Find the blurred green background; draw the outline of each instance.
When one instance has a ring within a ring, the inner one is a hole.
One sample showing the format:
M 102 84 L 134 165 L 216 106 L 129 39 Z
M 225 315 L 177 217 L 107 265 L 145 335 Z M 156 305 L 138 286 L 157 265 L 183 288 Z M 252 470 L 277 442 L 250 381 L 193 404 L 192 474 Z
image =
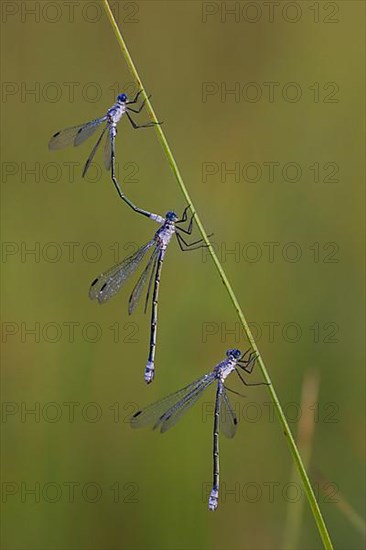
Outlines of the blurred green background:
M 272 416 L 267 388 L 244 388 L 234 379 L 227 384 L 247 397 L 231 396 L 241 421 L 235 440 L 220 438 L 222 499 L 217 513 L 207 513 L 207 490 L 211 481 L 212 418 L 206 414 L 214 396 L 213 389 L 171 432 L 131 431 L 127 419 L 139 408 L 183 386 L 212 368 L 230 347 L 248 348 L 227 294 L 210 260 L 200 251 L 183 255 L 174 241 L 168 249 L 161 282 L 156 380 L 147 388 L 142 379 L 148 350 L 149 318 L 139 309 L 132 319 L 127 316 L 127 301 L 133 280 L 103 308 L 88 300 L 88 286 L 96 275 L 151 238 L 156 225 L 135 215 L 118 199 L 99 155 L 88 179 L 82 180 L 81 169 L 92 147 L 92 140 L 80 148 L 48 153 L 47 143 L 54 131 L 101 116 L 112 105 L 118 92 L 136 90 L 100 2 L 2 2 L 2 191 L 3 455 L 2 470 L 3 510 L 2 547 L 9 549 L 235 549 L 322 548 L 320 539 L 299 484 L 290 486 L 292 461 L 279 424 Z M 360 2 L 282 2 L 270 8 L 267 2 L 168 2 L 140 1 L 111 3 L 120 26 L 168 138 L 194 202 L 213 241 L 255 335 L 295 434 L 300 419 L 315 429 L 311 442 L 311 475 L 335 548 L 362 548 L 364 504 L 364 399 L 363 252 L 364 172 L 363 149 L 364 109 L 364 4 Z M 180 212 L 186 206 L 153 129 L 134 132 L 124 119 L 118 127 L 117 150 L 119 177 L 128 196 L 140 206 L 161 214 L 172 208 Z M 319 377 L 318 395 L 306 395 L 311 405 L 299 411 L 304 380 L 311 372 Z M 289 539 L 293 514 L 303 519 L 295 539 Z M 325 478 L 332 496 L 319 489 Z M 251 380 L 261 380 L 257 368 Z M 135 119 L 146 121 L 146 112 Z

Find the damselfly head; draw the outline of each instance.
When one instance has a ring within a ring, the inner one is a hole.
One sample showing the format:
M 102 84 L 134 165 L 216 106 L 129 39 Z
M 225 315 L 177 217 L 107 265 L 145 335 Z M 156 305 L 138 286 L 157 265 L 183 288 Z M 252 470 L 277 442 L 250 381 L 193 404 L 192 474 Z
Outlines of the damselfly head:
M 168 211 L 166 214 L 166 220 L 168 221 L 175 222 L 179 219 L 178 218 L 177 214 L 173 211 Z
M 117 98 L 117 101 L 121 103 L 126 103 L 128 98 L 127 99 L 127 95 L 124 93 L 120 94 L 119 94 Z
M 231 359 L 235 359 L 235 360 L 240 358 L 241 356 L 242 355 L 240 350 L 236 349 L 228 349 L 226 353 L 227 357 Z

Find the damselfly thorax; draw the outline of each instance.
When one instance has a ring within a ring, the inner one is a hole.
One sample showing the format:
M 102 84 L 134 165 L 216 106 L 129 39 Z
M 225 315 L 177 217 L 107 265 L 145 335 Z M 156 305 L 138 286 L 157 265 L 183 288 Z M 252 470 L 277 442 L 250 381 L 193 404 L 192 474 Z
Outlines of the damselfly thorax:
M 163 248 L 166 248 L 176 231 L 175 223 L 173 221 L 167 220 L 166 220 L 160 229 L 156 232 L 155 239 L 158 244 Z
M 107 111 L 107 119 L 110 124 L 116 124 L 121 120 L 122 116 L 126 113 L 127 109 L 127 103 L 117 102 Z
M 217 376 L 224 382 L 227 377 L 234 371 L 237 364 L 237 360 L 232 358 L 228 358 L 217 364 L 214 370 Z

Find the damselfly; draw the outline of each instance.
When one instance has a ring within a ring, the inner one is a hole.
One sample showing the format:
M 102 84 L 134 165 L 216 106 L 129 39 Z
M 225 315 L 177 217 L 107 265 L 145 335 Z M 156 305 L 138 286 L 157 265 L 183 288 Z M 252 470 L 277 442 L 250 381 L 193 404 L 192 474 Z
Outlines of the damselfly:
M 213 484 L 208 503 L 209 510 L 215 510 L 218 505 L 219 483 L 219 427 L 225 436 L 231 438 L 235 435 L 238 421 L 237 417 L 230 403 L 226 390 L 236 393 L 225 385 L 225 380 L 234 370 L 246 386 L 259 385 L 264 383 L 247 383 L 240 371 L 251 374 L 256 360 L 256 355 L 252 352 L 246 357 L 248 351 L 243 354 L 237 349 L 229 349 L 226 353 L 226 359 L 217 364 L 211 372 L 203 376 L 181 389 L 135 413 L 131 419 L 131 425 L 134 429 L 151 425 L 162 433 L 171 428 L 198 400 L 206 389 L 217 380 L 217 385 L 214 414 L 213 437 Z
M 153 285 L 151 317 L 150 345 L 149 354 L 144 377 L 146 382 L 150 383 L 154 377 L 154 367 L 156 343 L 159 287 L 162 268 L 167 247 L 174 234 L 182 251 L 192 250 L 206 246 L 201 239 L 187 243 L 182 234 L 192 235 L 193 216 L 192 214 L 187 230 L 178 224 L 186 222 L 188 218 L 187 213 L 189 206 L 187 206 L 180 220 L 174 211 L 168 211 L 165 217 L 146 212 L 150 218 L 162 225 L 156 232 L 152 240 L 140 248 L 133 254 L 126 258 L 120 263 L 98 276 L 91 284 L 89 294 L 91 300 L 95 299 L 102 304 L 116 294 L 128 277 L 134 273 L 148 252 L 152 250 L 150 257 L 130 296 L 128 310 L 131 315 L 136 307 L 148 280 L 147 291 L 145 301 L 145 312 L 146 312 L 152 287 Z
M 50 140 L 48 145 L 50 150 L 56 150 L 64 148 L 71 145 L 75 146 L 79 146 L 90 137 L 105 123 L 104 127 L 85 164 L 82 175 L 84 177 L 88 170 L 99 147 L 102 142 L 104 136 L 106 135 L 104 150 L 104 161 L 106 169 L 111 171 L 111 175 L 113 182 L 120 197 L 124 200 L 134 209 L 136 209 L 132 203 L 127 200 L 120 187 L 115 174 L 115 140 L 117 133 L 117 124 L 125 114 L 134 129 L 147 128 L 161 123 L 150 122 L 139 125 L 132 118 L 129 112 L 140 113 L 146 102 L 145 98 L 137 110 L 129 106 L 136 103 L 142 91 L 141 89 L 132 100 L 128 100 L 127 95 L 123 93 L 118 95 L 116 103 L 107 111 L 106 115 L 77 126 L 70 127 L 55 133 Z

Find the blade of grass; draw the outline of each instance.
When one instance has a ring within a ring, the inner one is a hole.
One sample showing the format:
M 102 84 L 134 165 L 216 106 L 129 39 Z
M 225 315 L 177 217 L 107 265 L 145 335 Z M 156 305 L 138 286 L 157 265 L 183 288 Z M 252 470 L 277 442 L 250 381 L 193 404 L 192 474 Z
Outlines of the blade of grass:
M 315 428 L 315 417 L 313 409 L 313 405 L 317 402 L 319 390 L 319 375 L 317 371 L 313 370 L 309 370 L 305 374 L 303 382 L 300 408 L 301 416 L 298 424 L 297 441 L 298 449 L 301 451 L 304 467 L 308 469 L 310 465 L 313 440 Z M 301 499 L 297 502 L 288 501 L 286 525 L 284 532 L 284 538 L 282 547 L 286 550 L 294 550 L 299 547 L 299 543 L 301 532 L 303 512 L 303 500 Z M 292 467 L 291 480 L 294 484 L 298 482 L 298 473 L 295 467 Z
M 325 476 L 318 470 L 313 470 L 313 476 L 319 485 L 320 491 L 329 499 L 328 502 L 334 503 L 338 508 L 364 538 L 366 534 L 366 523 L 362 516 L 361 517 L 354 508 L 337 489 L 336 499 L 334 493 L 334 484 L 327 480 Z
M 161 125 L 157 125 L 156 130 L 160 141 L 179 186 L 195 217 L 195 221 L 204 241 L 208 247 L 211 257 L 233 305 L 253 350 L 258 356 L 258 361 L 263 377 L 268 384 L 268 389 L 285 436 L 288 442 L 291 453 L 303 483 L 305 492 L 325 548 L 329 550 L 333 549 L 332 543 L 308 476 L 280 403 L 270 377 L 243 312 L 232 287 L 211 244 L 190 196 L 182 177 Z M 123 56 L 137 84 L 139 89 L 143 90 L 142 94 L 151 117 L 154 122 L 159 122 L 147 95 L 141 79 L 123 38 L 110 7 L 108 0 L 102 0 L 108 18 L 110 22 Z

